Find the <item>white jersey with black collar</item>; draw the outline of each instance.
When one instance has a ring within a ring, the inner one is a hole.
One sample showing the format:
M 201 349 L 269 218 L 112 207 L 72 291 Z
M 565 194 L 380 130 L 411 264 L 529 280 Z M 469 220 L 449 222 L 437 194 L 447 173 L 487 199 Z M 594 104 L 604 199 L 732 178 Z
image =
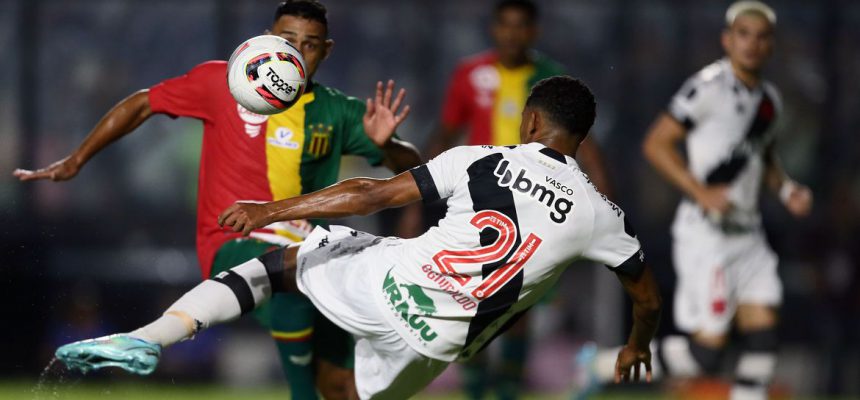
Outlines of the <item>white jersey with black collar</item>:
M 590 259 L 614 268 L 638 270 L 642 264 L 640 246 L 621 209 L 598 192 L 572 158 L 537 143 L 515 146 L 465 146 L 452 149 L 411 171 L 425 203 L 447 198 L 447 213 L 437 226 L 416 239 L 398 240 L 388 244 L 380 257 L 378 301 L 388 322 L 416 351 L 433 358 L 449 361 L 469 358 L 540 298 L 556 281 L 565 267 L 578 258 Z

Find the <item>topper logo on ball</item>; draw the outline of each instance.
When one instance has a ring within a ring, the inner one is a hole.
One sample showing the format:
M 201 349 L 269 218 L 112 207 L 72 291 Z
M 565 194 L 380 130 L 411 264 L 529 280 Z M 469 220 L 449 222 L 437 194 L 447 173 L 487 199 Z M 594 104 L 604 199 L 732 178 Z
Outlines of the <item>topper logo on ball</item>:
M 274 70 L 270 68 L 265 75 L 271 80 L 273 86 L 279 90 L 288 93 L 286 94 L 291 94 L 295 89 L 286 82 L 280 78 Z

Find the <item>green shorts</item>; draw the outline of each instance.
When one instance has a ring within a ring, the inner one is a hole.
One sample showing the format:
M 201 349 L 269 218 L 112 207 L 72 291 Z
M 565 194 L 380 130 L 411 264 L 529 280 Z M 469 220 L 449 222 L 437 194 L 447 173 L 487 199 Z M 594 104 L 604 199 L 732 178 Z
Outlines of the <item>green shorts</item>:
M 319 357 L 344 368 L 353 369 L 354 341 L 350 334 L 341 329 L 314 309 L 312 320 L 313 325 L 306 328 L 312 329 L 311 341 L 313 353 Z M 210 277 L 257 257 L 280 246 L 252 238 L 239 238 L 224 243 L 217 252 L 214 259 Z M 268 302 L 260 305 L 253 312 L 254 317 L 262 326 L 271 331 L 273 325 L 284 325 L 277 322 L 290 319 L 289 312 L 279 312 L 280 304 L 287 302 L 300 302 L 299 306 L 305 304 L 312 308 L 310 300 L 303 296 L 288 296 L 276 302 Z

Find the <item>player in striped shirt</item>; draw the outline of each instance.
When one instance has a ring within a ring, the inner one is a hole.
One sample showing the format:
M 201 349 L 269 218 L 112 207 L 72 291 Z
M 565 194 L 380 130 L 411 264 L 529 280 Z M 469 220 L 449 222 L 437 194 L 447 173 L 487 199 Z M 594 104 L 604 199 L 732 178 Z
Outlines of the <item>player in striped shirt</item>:
M 511 145 L 519 143 L 520 111 L 524 105 L 530 89 L 538 80 L 564 73 L 563 66 L 533 48 L 538 32 L 539 9 L 532 0 L 502 0 L 495 5 L 491 30 L 494 48 L 466 58 L 455 69 L 447 88 L 442 107 L 441 128 L 430 141 L 427 152 L 433 157 L 457 144 L 465 137 L 466 145 Z M 464 367 L 463 381 L 468 395 L 473 399 L 483 398 L 488 386 L 495 386 L 495 391 L 502 400 L 518 398 L 528 355 L 528 317 L 521 319 L 501 340 L 501 362 L 495 377 L 484 358 L 478 357 Z M 599 150 L 593 139 L 585 139 L 578 149 L 577 158 L 601 191 L 612 197 L 607 173 Z
M 792 180 L 781 167 L 776 153 L 774 127 L 782 109 L 781 99 L 774 85 L 762 78 L 762 69 L 771 52 L 777 15 L 770 7 L 758 1 L 739 1 L 728 8 L 722 42 L 727 57 L 704 68 L 688 80 L 672 99 L 667 111 L 657 118 L 644 143 L 644 154 L 657 171 L 684 194 L 672 227 L 674 264 L 677 277 L 674 306 L 676 328 L 690 335 L 689 350 L 697 370 L 709 374 L 717 373 L 721 363 L 721 350 L 725 347 L 732 324 L 737 328 L 741 353 L 737 363 L 731 399 L 765 399 L 776 365 L 778 309 L 782 300 L 782 287 L 777 271 L 778 258 L 766 241 L 761 224 L 759 206 L 760 188 L 765 187 L 778 196 L 790 213 L 797 217 L 807 216 L 811 208 L 812 196 L 808 188 Z M 674 357 L 666 357 L 669 372 L 681 372 L 673 367 Z M 687 157 L 686 163 L 676 147 L 685 144 Z
M 203 122 L 203 139 L 198 188 L 197 248 L 202 277 L 207 278 L 275 247 L 301 241 L 311 228 L 307 222 L 276 223 L 256 230 L 247 238 L 216 225 L 217 213 L 238 200 L 265 201 L 278 200 L 316 191 L 337 182 L 342 155 L 359 155 L 373 165 L 384 165 L 397 174 L 420 163 L 420 157 L 412 145 L 392 137 L 393 131 L 408 113 L 407 105 L 399 115 L 394 114 L 403 100 L 404 90 L 394 96 L 392 83 L 376 85 L 376 102 L 363 102 L 312 80 L 320 64 L 330 53 L 334 42 L 329 38 L 325 6 L 314 0 L 290 0 L 278 6 L 270 32 L 285 38 L 301 51 L 307 64 L 309 83 L 305 92 L 295 105 L 283 113 L 267 116 L 251 113 L 236 103 L 229 92 L 226 81 L 226 61 L 209 61 L 192 68 L 187 74 L 167 80 L 129 96 L 107 113 L 79 147 L 68 157 L 40 170 L 14 172 L 22 180 L 48 179 L 59 181 L 73 178 L 88 160 L 111 143 L 129 133 L 155 114 L 194 118 Z M 294 293 L 275 295 L 268 306 L 256 312 L 257 319 L 269 329 L 277 344 L 294 399 L 315 399 L 313 353 L 318 359 L 320 389 L 325 398 L 347 389 L 336 382 L 348 382 L 352 345 L 348 335 L 317 314 L 305 297 Z

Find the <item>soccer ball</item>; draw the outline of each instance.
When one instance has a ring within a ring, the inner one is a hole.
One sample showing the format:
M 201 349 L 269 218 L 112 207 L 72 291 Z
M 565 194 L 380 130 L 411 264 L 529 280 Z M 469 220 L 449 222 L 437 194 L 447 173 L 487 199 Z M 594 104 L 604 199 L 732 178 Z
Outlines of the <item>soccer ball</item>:
M 243 42 L 233 53 L 229 59 L 227 77 L 229 90 L 236 101 L 242 106 L 253 113 L 269 115 L 284 111 L 297 102 L 306 87 L 306 70 L 302 54 L 286 40 L 278 36 L 270 35 L 261 35 Z

